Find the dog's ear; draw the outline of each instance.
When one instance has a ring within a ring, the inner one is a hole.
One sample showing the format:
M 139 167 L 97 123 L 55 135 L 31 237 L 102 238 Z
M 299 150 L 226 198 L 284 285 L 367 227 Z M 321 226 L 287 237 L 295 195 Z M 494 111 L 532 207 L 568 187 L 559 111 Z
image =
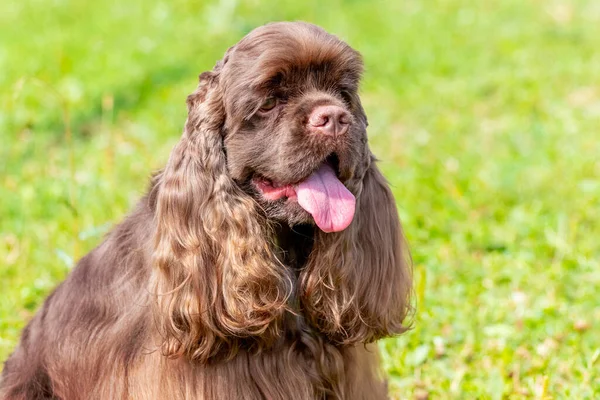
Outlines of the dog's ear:
M 370 156 L 370 162 L 363 177 L 356 184 L 354 190 L 357 194 L 357 205 L 354 220 L 348 228 L 341 232 L 327 233 L 317 230 L 314 248 L 309 258 L 307 267 L 301 274 L 301 301 L 312 325 L 336 343 L 343 344 L 366 343 L 385 337 L 401 333 L 407 329 L 403 322 L 411 309 L 410 296 L 412 289 L 412 278 L 410 258 L 404 240 L 393 196 L 386 181 Z
M 155 202 L 154 280 L 157 299 L 156 315 L 163 338 L 163 352 L 170 356 L 186 356 L 193 360 L 205 361 L 214 356 L 233 356 L 238 344 L 230 338 L 240 338 L 259 347 L 267 345 L 278 337 L 287 299 L 292 290 L 291 278 L 270 251 L 268 225 L 258 211 L 256 202 L 241 190 L 229 176 L 223 142 L 225 115 L 220 79 L 227 62 L 226 57 L 214 70 L 201 74 L 198 89 L 188 97 L 188 115 L 183 136 L 172 152 L 166 168 L 157 179 Z

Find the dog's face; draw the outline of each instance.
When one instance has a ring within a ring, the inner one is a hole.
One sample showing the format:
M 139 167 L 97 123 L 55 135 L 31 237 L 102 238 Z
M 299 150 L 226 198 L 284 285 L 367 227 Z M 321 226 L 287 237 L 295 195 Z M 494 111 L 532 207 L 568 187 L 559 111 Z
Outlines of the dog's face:
M 354 209 L 352 180 L 358 178 L 365 168 L 366 150 L 366 119 L 357 91 L 362 68 L 360 55 L 343 42 L 314 25 L 301 23 L 279 23 L 265 26 L 253 31 L 228 52 L 220 77 L 226 114 L 224 142 L 229 173 L 242 189 L 257 200 L 269 218 L 290 224 L 315 223 L 324 231 L 336 231 L 344 229 L 352 220 Z

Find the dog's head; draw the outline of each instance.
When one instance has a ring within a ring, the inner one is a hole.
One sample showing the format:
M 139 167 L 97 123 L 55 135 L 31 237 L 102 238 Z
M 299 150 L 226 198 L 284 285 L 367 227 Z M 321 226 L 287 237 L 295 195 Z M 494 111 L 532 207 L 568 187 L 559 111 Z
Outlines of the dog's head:
M 306 23 L 272 23 L 254 30 L 228 51 L 224 59 L 204 77 L 216 80 L 222 95 L 224 115 L 223 138 L 229 173 L 241 188 L 259 202 L 269 218 L 292 225 L 315 222 L 324 232 L 341 231 L 351 223 L 355 210 L 355 189 L 353 179 L 362 177 L 370 161 L 366 145 L 366 117 L 357 94 L 362 68 L 361 56 L 347 44 L 316 26 Z M 205 96 L 199 92 L 194 96 Z

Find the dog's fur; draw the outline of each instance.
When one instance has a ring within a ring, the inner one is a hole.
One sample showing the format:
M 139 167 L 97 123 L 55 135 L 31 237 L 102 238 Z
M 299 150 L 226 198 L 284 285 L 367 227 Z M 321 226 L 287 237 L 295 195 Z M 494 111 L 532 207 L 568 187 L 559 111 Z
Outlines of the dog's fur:
M 67 279 L 53 292 L 23 332 L 19 346 L 5 364 L 0 387 L 1 399 L 326 399 L 386 399 L 386 386 L 378 364 L 376 347 L 367 343 L 405 331 L 404 321 L 410 309 L 411 272 L 393 197 L 375 163 L 366 140 L 367 120 L 357 93 L 362 67 L 360 55 L 343 42 L 314 25 L 303 23 L 276 23 L 257 28 L 230 49 L 213 70 L 202 74 L 198 88 L 188 99 L 189 114 L 181 141 L 175 146 L 165 169 L 154 177 L 148 193 L 126 219 L 110 233 L 102 244 L 82 259 Z M 335 166 L 338 177 L 357 198 L 355 218 L 346 230 L 327 234 L 315 227 L 310 215 L 292 200 L 265 201 L 252 182 L 258 175 L 283 184 L 300 182 L 326 161 Z M 307 115 L 315 105 L 334 104 L 351 113 L 348 133 L 339 137 L 312 136 L 306 129 Z M 267 98 L 278 99 L 271 111 L 260 108 Z

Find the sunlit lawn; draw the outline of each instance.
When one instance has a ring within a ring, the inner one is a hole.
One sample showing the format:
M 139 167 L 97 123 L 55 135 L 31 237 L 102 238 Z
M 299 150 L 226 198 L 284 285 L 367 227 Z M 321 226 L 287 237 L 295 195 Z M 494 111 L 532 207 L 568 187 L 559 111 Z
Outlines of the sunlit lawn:
M 0 346 L 0 360 L 4 360 L 15 345 L 20 331 L 51 289 L 68 273 L 74 261 L 98 244 L 104 234 L 123 217 L 143 192 L 150 174 L 164 164 L 185 120 L 185 96 L 195 88 L 198 73 L 211 68 L 224 51 L 252 28 L 270 20 L 309 20 L 337 34 L 363 53 L 367 69 L 361 95 L 369 117 L 371 146 L 382 160 L 382 167 L 393 186 L 414 258 L 418 310 L 411 333 L 381 343 L 393 394 L 403 398 L 513 399 L 524 398 L 600 399 L 600 1 L 447 0 L 266 2 L 225 0 L 221 2 L 59 1 L 0 2 Z

